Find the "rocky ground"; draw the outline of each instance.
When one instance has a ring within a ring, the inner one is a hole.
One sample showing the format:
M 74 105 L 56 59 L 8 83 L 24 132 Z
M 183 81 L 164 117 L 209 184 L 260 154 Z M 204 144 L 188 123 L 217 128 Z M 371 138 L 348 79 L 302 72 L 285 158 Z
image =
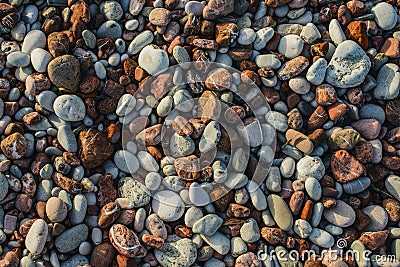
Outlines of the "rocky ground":
M 310 267 L 400 266 L 400 60 L 399 2 L 395 0 L 380 1 L 292 0 L 216 0 L 203 1 L 173 0 L 47 0 L 3 0 L 0 4 L 0 256 L 0 267 L 153 266 L 176 267 L 202 266 L 211 267 L 305 266 Z M 350 250 L 368 254 L 369 258 L 323 254 L 327 248 L 344 252 Z M 290 255 L 311 250 L 316 255 L 294 259 Z M 372 255 L 398 257 L 390 262 L 370 259 Z

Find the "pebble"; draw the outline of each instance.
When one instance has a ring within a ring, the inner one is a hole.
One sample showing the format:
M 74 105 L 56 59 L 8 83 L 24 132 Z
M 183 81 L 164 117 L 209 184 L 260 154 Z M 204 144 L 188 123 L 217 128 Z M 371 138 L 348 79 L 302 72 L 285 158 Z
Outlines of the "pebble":
M 38 30 L 33 30 L 28 33 L 25 37 L 20 51 L 30 54 L 34 49 L 39 48 L 45 48 L 46 44 L 46 36 L 42 31 Z
M 394 28 L 397 22 L 397 15 L 396 11 L 393 7 L 393 6 L 387 3 L 383 2 L 379 3 L 372 7 L 371 12 L 374 16 L 375 21 L 382 30 L 390 30 Z
M 7 62 L 12 65 L 16 67 L 25 67 L 29 65 L 30 63 L 30 57 L 27 53 L 16 51 L 18 52 L 13 52 L 8 55 L 7 58 Z
M 46 214 L 50 221 L 53 222 L 62 222 L 67 216 L 67 207 L 66 205 L 60 198 L 56 197 L 52 197 L 47 201 L 46 206 Z
M 165 243 L 161 250 L 156 249 L 154 254 L 159 263 L 164 266 L 179 267 L 188 267 L 193 265 L 197 258 L 197 250 L 195 245 L 192 240 L 187 238 L 183 238 L 175 242 Z
M 272 194 L 267 197 L 268 206 L 272 216 L 274 219 L 279 228 L 280 228 L 285 231 L 289 231 L 292 228 L 293 224 L 293 216 L 288 206 L 284 201 L 284 200 L 277 195 L 273 194 Z
M 365 104 L 360 110 L 359 108 L 359 113 L 360 119 L 374 119 L 378 120 L 380 124 L 383 124 L 385 122 L 386 116 L 385 112 L 383 108 L 377 105 L 373 104 Z
M 340 88 L 345 88 L 354 87 L 360 85 L 365 79 L 371 66 L 370 60 L 363 50 L 356 42 L 349 40 L 342 42 L 338 45 L 332 58 L 328 65 L 325 78 L 327 82 L 331 84 Z
M 140 67 L 141 67 L 145 70 L 151 75 L 153 75 L 162 71 L 168 68 L 169 64 L 169 60 L 166 51 L 159 49 L 154 46 L 150 45 L 146 45 L 140 52 L 138 62 Z
M 193 206 L 188 209 L 187 209 L 184 217 L 185 225 L 189 227 L 193 227 L 196 222 L 202 218 L 204 218 L 202 210 L 200 208 Z
M 141 207 L 146 205 L 149 204 L 150 200 L 150 195 L 148 191 L 144 185 L 138 181 L 131 177 L 123 177 L 119 182 L 118 188 L 119 196 L 125 198 L 127 198 L 133 202 L 134 207 Z
M 77 152 L 78 148 L 76 138 L 70 126 L 66 125 L 59 127 L 57 133 L 57 140 L 58 138 L 60 144 L 66 151 L 71 152 Z
M 5 176 L 1 173 L 0 174 L 0 201 L 1 201 L 7 196 L 8 190 L 9 187 L 8 182 Z
M 304 43 L 300 36 L 292 34 L 290 34 L 282 37 L 279 42 L 278 49 L 279 53 L 283 54 L 286 58 L 292 59 L 300 55 L 303 49 L 304 45 Z
M 297 162 L 297 170 L 299 178 L 303 180 L 307 179 L 309 177 L 313 177 L 319 180 L 324 176 L 325 172 L 325 167 L 321 159 L 317 156 L 313 157 L 309 156 L 306 156 L 302 158 Z
M 61 119 L 67 121 L 73 121 L 71 122 L 79 121 L 83 120 L 86 113 L 86 108 L 84 103 L 81 98 L 75 95 L 62 95 L 57 97 L 54 101 L 53 108 L 56 115 Z
M 277 55 L 269 54 L 265 54 L 263 55 L 258 55 L 255 60 L 255 62 L 259 68 L 268 68 L 277 69 L 281 67 L 281 63 Z
M 332 19 L 329 24 L 329 34 L 333 42 L 337 45 L 338 45 L 346 41 L 346 37 L 344 33 L 338 20 L 336 19 Z M 340 53 L 339 55 L 341 55 Z
M 238 43 L 242 45 L 248 45 L 254 42 L 256 38 L 256 34 L 253 29 L 249 28 L 242 28 L 241 30 L 240 28 L 239 34 L 237 40 Z
M 86 214 L 88 206 L 87 200 L 84 194 L 77 194 L 73 199 L 73 203 L 72 208 L 69 214 L 69 219 L 72 225 L 76 225 L 81 223 L 84 221 Z
M 111 20 L 105 22 L 101 25 L 100 26 L 97 31 L 97 37 L 100 38 L 108 38 L 112 40 L 113 41 L 115 41 L 122 36 L 122 29 L 120 25 L 120 24 L 115 21 Z
M 335 241 L 332 235 L 325 231 L 317 228 L 313 228 L 312 231 L 308 237 L 312 243 L 324 248 L 329 248 L 333 246 Z
M 162 190 L 158 192 L 153 196 L 152 207 L 153 211 L 163 220 L 167 222 L 175 221 L 182 217 L 184 213 L 184 204 L 182 200 L 179 195 L 171 191 Z
M 88 227 L 84 224 L 81 224 L 74 226 L 60 234 L 55 240 L 55 246 L 59 252 L 63 253 L 67 253 L 73 251 L 73 250 L 78 248 L 80 244 L 86 240 L 88 236 L 88 231 L 89 231 Z
M 120 224 L 114 224 L 109 231 L 109 237 L 112 244 L 117 251 L 122 255 L 129 258 L 140 257 L 144 257 L 146 254 L 146 249 L 141 245 L 138 237 L 134 232 L 124 225 Z
M 318 180 L 313 177 L 308 177 L 305 182 L 305 188 L 307 193 L 310 197 L 312 200 L 317 201 L 321 198 L 322 194 L 322 189 L 320 184 Z
M 230 250 L 230 238 L 229 240 L 226 236 L 219 232 L 216 232 L 215 234 L 211 236 L 201 235 L 201 238 L 218 253 L 222 255 L 227 255 Z
M 74 56 L 70 55 L 64 55 L 57 57 L 49 62 L 47 68 L 48 74 L 50 79 L 53 84 L 59 87 L 72 91 L 76 90 L 79 82 L 80 74 L 80 64 L 78 60 Z M 82 117 L 85 113 L 83 111 Z
M 385 182 L 385 186 L 388 192 L 395 198 L 400 201 L 400 177 L 395 175 L 390 175 L 386 178 Z
M 123 10 L 120 4 L 116 1 L 111 1 L 107 0 L 109 1 L 105 1 L 100 4 L 99 8 L 101 12 L 107 20 L 111 20 L 118 21 L 122 18 L 123 14 Z
M 311 233 L 313 229 L 311 225 L 310 225 L 308 221 L 302 219 L 298 219 L 294 222 L 294 226 L 293 228 L 294 232 L 302 238 L 307 238 Z
M 152 32 L 147 30 L 148 31 L 144 31 L 136 36 L 133 40 L 128 47 L 128 53 L 133 55 L 139 53 L 144 47 L 148 45 L 153 41 L 154 37 L 153 33 Z
M 371 205 L 362 209 L 362 212 L 368 216 L 371 220 L 370 222 L 364 230 L 367 231 L 375 232 L 376 231 L 380 231 L 384 229 L 388 223 L 388 215 L 385 209 L 378 205 Z
M 377 85 L 373 92 L 375 98 L 383 100 L 388 100 L 395 99 L 399 95 L 400 89 L 400 67 L 392 63 L 387 63 L 381 67 L 378 73 L 377 80 Z
M 41 48 L 37 48 L 33 50 L 32 51 L 30 57 L 32 65 L 37 72 L 46 72 L 48 65 L 53 58 L 49 52 Z
M 356 215 L 352 207 L 340 200 L 337 200 L 337 205 L 328 209 L 325 209 L 323 214 L 325 219 L 331 223 L 337 226 L 342 227 L 347 227 L 353 224 L 356 218 Z
M 240 236 L 243 240 L 244 241 L 248 243 L 253 243 L 259 240 L 260 238 L 260 230 L 256 221 L 252 218 L 251 218 L 245 222 L 240 229 Z
M 195 222 L 192 227 L 193 234 L 194 233 L 196 233 L 204 235 L 211 236 L 216 233 L 221 226 L 223 222 L 223 219 L 218 216 L 214 214 L 208 214 Z
M 269 27 L 266 27 L 261 29 L 256 32 L 256 37 L 253 44 L 254 49 L 259 51 L 260 50 L 264 49 L 266 45 L 272 38 L 274 34 L 274 32 L 273 28 Z
M 361 177 L 359 178 L 346 183 L 342 184 L 344 190 L 347 194 L 351 194 L 352 195 L 360 193 L 368 188 L 371 184 L 371 179 L 367 177 Z
M 32 225 L 30 228 L 25 240 L 25 245 L 29 252 L 33 254 L 34 255 L 40 255 L 44 248 L 47 240 L 48 232 L 48 226 L 46 222 L 42 219 L 37 219 Z
M 306 79 L 312 84 L 314 85 L 318 85 L 322 84 L 325 78 L 326 71 L 328 63 L 327 63 L 326 59 L 322 58 L 319 58 L 312 64 L 308 70 L 306 75 Z

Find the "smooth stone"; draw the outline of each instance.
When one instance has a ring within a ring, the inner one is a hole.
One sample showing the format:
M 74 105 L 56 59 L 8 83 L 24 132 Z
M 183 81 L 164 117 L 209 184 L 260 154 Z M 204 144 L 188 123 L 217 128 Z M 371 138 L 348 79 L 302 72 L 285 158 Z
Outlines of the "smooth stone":
M 82 255 L 78 254 L 76 254 L 67 259 L 66 261 L 62 262 L 60 267 L 69 267 L 84 266 L 89 264 L 89 259 L 86 257 Z
M 151 44 L 154 38 L 154 34 L 151 31 L 147 30 L 146 30 L 137 35 L 132 41 L 128 47 L 128 53 L 132 55 L 139 53 L 145 46 Z
M 379 71 L 377 77 L 377 85 L 373 91 L 375 98 L 383 100 L 390 100 L 394 99 L 399 95 L 400 89 L 400 67 L 395 64 L 391 63 L 386 63 L 388 64 L 383 65 Z
M 328 63 L 327 62 L 325 58 L 320 58 L 314 62 L 310 67 L 307 72 L 306 77 L 309 82 L 314 85 L 318 85 L 322 84 L 325 78 L 326 71 Z
M 381 2 L 372 7 L 371 12 L 374 16 L 375 21 L 381 29 L 386 31 L 389 30 L 393 29 L 397 23 L 397 13 L 396 11 L 391 4 L 385 2 Z
M 324 176 L 325 172 L 325 167 L 321 159 L 317 156 L 313 157 L 309 156 L 305 156 L 298 161 L 297 165 L 297 169 L 298 175 L 301 180 L 305 180 L 308 177 L 313 177 L 319 180 Z
M 308 177 L 305 182 L 305 188 L 307 193 L 310 197 L 312 200 L 317 201 L 321 198 L 322 194 L 322 189 L 320 184 L 318 180 L 313 177 Z
M 39 11 L 38 12 L 38 7 L 34 5 L 29 5 L 27 6 L 26 6 L 23 13 L 22 14 L 21 19 L 25 22 L 29 24 L 32 24 L 37 20 Z
M 242 28 L 241 30 L 240 28 L 239 34 L 236 41 L 240 44 L 243 45 L 248 45 L 254 42 L 256 38 L 256 34 L 253 29 L 249 28 Z
M 351 244 L 350 249 L 356 253 L 358 253 L 354 255 L 366 255 L 367 250 L 366 249 L 363 243 L 359 240 L 356 240 Z M 355 260 L 358 266 L 363 267 L 367 267 L 371 266 L 370 258 L 366 257 L 355 257 L 354 261 Z
M 308 93 L 310 91 L 311 85 L 305 78 L 301 77 L 295 77 L 289 80 L 289 87 L 296 93 L 301 95 L 304 94 Z
M 53 222 L 60 222 L 64 220 L 67 216 L 68 212 L 67 210 L 67 206 L 60 198 L 56 197 L 52 197 L 47 201 L 46 206 L 46 214 L 50 221 Z
M 244 223 L 240 229 L 240 236 L 243 240 L 244 241 L 248 243 L 253 243 L 259 240 L 261 235 L 260 234 L 260 230 L 256 221 L 252 218 L 250 218 Z
M 328 209 L 325 209 L 323 213 L 325 219 L 329 222 L 337 226 L 342 227 L 347 227 L 353 224 L 356 218 L 356 215 L 352 207 L 340 200 L 337 200 L 337 205 Z
M 324 207 L 322 203 L 320 202 L 319 202 L 314 205 L 312 215 L 310 222 L 310 223 L 313 227 L 317 227 L 319 224 L 321 220 L 323 213 Z
M 178 64 L 183 64 L 191 61 L 190 57 L 187 51 L 184 47 L 180 46 L 175 46 L 173 50 L 173 55 L 176 60 Z
M 210 203 L 210 197 L 206 190 L 205 190 L 196 182 L 194 182 L 190 185 L 189 190 L 189 198 L 192 203 L 197 206 L 204 206 Z
M 202 218 L 203 218 L 203 213 L 201 209 L 195 206 L 191 206 L 186 212 L 184 218 L 185 225 L 189 227 L 193 227 L 196 222 Z
M 291 34 L 287 35 L 286 35 L 281 38 L 278 47 L 278 51 L 286 57 L 290 59 L 294 58 L 301 54 L 304 44 L 303 40 L 297 35 Z
M 146 176 L 145 180 L 145 184 L 148 189 L 151 190 L 157 190 L 161 184 L 162 180 L 162 176 L 159 173 L 155 172 L 149 172 Z
M 164 190 L 156 193 L 153 197 L 152 204 L 152 208 L 155 213 L 163 220 L 167 222 L 175 221 L 182 217 L 185 211 L 184 207 L 184 203 L 178 194 L 171 191 Z
M 82 33 L 82 38 L 84 39 L 85 43 L 89 48 L 94 49 L 96 46 L 97 45 L 96 40 L 96 35 L 92 32 L 89 30 L 84 30 Z
M 225 255 L 229 253 L 230 249 L 230 239 L 226 237 L 226 236 L 219 232 L 216 232 L 213 236 L 200 235 L 202 239 L 218 253 L 222 255 Z
M 124 177 L 119 181 L 118 188 L 119 196 L 125 198 L 127 198 L 133 202 L 134 207 L 141 207 L 147 205 L 150 201 L 151 198 L 149 193 L 146 187 L 140 182 L 131 177 Z
M 247 245 L 243 240 L 242 238 L 238 237 L 233 237 L 231 240 L 231 250 L 232 256 L 236 257 L 237 256 L 241 255 L 247 252 Z M 223 266 L 225 266 L 224 264 Z
M 378 231 L 385 229 L 389 219 L 388 220 L 388 215 L 385 209 L 382 207 L 378 205 L 371 205 L 362 209 L 363 213 L 367 215 L 371 220 L 370 222 L 364 230 L 373 232 Z
M 111 20 L 118 21 L 122 18 L 123 14 L 123 10 L 121 6 L 117 1 L 112 1 L 108 0 L 101 3 L 99 7 L 99 8 L 101 12 L 107 20 Z
M 309 222 L 305 220 L 301 219 L 297 219 L 294 223 L 294 227 L 293 228 L 294 232 L 302 238 L 307 238 L 311 233 L 313 229 Z
M 224 220 L 217 215 L 215 214 L 208 214 L 195 222 L 192 227 L 193 234 L 194 233 L 199 233 L 199 234 L 211 236 L 215 234 L 221 226 Z
M 279 228 L 280 228 L 285 231 L 289 231 L 292 228 L 293 224 L 293 217 L 291 212 L 288 206 L 284 200 L 279 196 L 274 194 L 272 194 L 267 197 L 267 200 L 270 212 Z
M 22 46 L 21 51 L 30 54 L 34 49 L 39 48 L 45 48 L 46 46 L 46 36 L 42 31 L 38 30 L 33 30 L 28 33 L 25 37 Z
M 185 6 L 185 13 L 189 15 L 191 13 L 193 13 L 196 17 L 200 17 L 202 14 L 204 8 L 204 4 L 200 2 L 194 1 L 189 1 Z
M 32 225 L 30 228 L 25 240 L 25 245 L 29 252 L 33 254 L 34 255 L 40 255 L 44 248 L 46 243 L 49 230 L 47 223 L 42 219 L 37 219 Z
M 29 65 L 30 63 L 30 56 L 26 53 L 17 51 L 10 53 L 7 57 L 7 62 L 12 65 L 16 67 L 25 67 Z
M 138 60 L 138 64 L 151 75 L 153 75 L 162 71 L 168 68 L 169 64 L 169 60 L 167 52 L 164 50 L 160 49 L 153 45 L 146 45 L 140 52 Z
M 272 192 L 279 192 L 282 190 L 281 183 L 281 178 L 280 171 L 278 167 L 272 166 L 270 169 L 265 182 L 266 186 L 267 189 Z
M 89 233 L 89 229 L 87 225 L 83 224 L 79 224 L 79 225 L 73 227 L 63 232 L 58 236 L 56 237 L 55 242 L 55 246 L 59 252 L 63 253 L 67 253 L 77 249 L 82 242 L 86 241 L 87 238 Z
M 37 72 L 46 72 L 47 68 L 48 65 L 53 58 L 49 52 L 41 48 L 35 48 L 31 53 L 31 61 L 32 65 Z
M 325 231 L 314 227 L 311 233 L 308 237 L 312 243 L 324 248 L 329 248 L 333 246 L 335 242 L 335 241 L 332 235 Z
M 0 201 L 2 201 L 7 195 L 9 187 L 9 184 L 7 179 L 4 174 L 0 172 Z
M 206 153 L 212 149 L 215 148 L 219 141 L 221 136 L 221 132 L 220 130 L 219 123 L 216 121 L 210 121 L 204 129 L 199 145 L 199 149 L 201 153 Z
M 86 113 L 86 108 L 84 103 L 80 97 L 73 95 L 62 95 L 57 97 L 54 101 L 53 108 L 56 115 L 60 118 L 66 121 L 79 121 L 83 120 Z
M 140 164 L 142 168 L 149 172 L 158 172 L 159 170 L 159 165 L 151 154 L 145 151 L 139 151 L 137 155 L 137 157 L 139 160 Z
M 140 165 L 138 158 L 133 154 L 125 150 L 118 150 L 114 155 L 114 162 L 117 167 L 124 172 L 129 173 L 134 173 L 139 169 Z
M 178 157 L 187 156 L 191 154 L 195 151 L 195 144 L 193 140 L 192 140 L 190 136 L 181 136 L 176 133 L 175 133 L 171 135 L 169 146 L 170 148 L 170 155 L 176 158 Z
M 64 125 L 66 126 L 61 126 L 58 128 L 57 135 L 57 139 L 60 144 L 66 151 L 71 152 L 77 152 L 78 148 L 77 141 L 74 133 L 69 125 Z
M 267 207 L 267 202 L 265 194 L 261 189 L 259 185 L 255 181 L 251 180 L 250 180 L 247 185 L 246 188 L 249 195 L 251 201 L 256 210 L 261 211 L 265 210 Z
M 84 221 L 86 214 L 88 205 L 87 198 L 82 194 L 77 194 L 73 199 L 72 209 L 71 210 L 69 214 L 69 218 L 70 222 L 72 225 L 76 225 L 81 223 Z
M 266 45 L 272 38 L 274 34 L 274 32 L 273 28 L 269 27 L 266 27 L 261 29 L 256 32 L 256 37 L 253 43 L 253 48 L 256 50 L 260 50 L 264 49 Z
M 101 38 L 109 38 L 113 41 L 117 40 L 117 39 L 122 37 L 122 29 L 120 25 L 120 24 L 115 21 L 110 20 L 105 22 L 98 28 L 98 29 L 96 33 L 98 39 Z
M 315 41 L 321 38 L 321 35 L 317 27 L 312 23 L 307 23 L 306 26 L 304 26 L 300 34 L 300 36 L 307 44 L 311 44 Z M 305 8 L 304 9 L 305 11 Z
M 385 122 L 386 116 L 385 112 L 383 108 L 377 105 L 373 104 L 367 104 L 365 105 L 359 109 L 359 113 L 360 119 L 375 119 L 379 121 L 382 125 Z
M 287 157 L 282 160 L 280 167 L 280 171 L 283 177 L 286 178 L 290 178 L 294 173 L 296 169 L 296 164 L 295 160 L 291 157 Z
M 361 84 L 365 79 L 370 69 L 371 65 L 370 59 L 363 50 L 356 42 L 349 40 L 343 42 L 338 45 L 330 62 L 328 66 L 325 79 L 329 83 L 340 88 L 348 88 L 357 86 Z
M 259 68 L 268 68 L 277 69 L 281 67 L 281 62 L 278 57 L 277 55 L 271 54 L 261 54 L 263 55 L 259 55 L 255 58 L 255 62 Z
M 361 177 L 359 178 L 346 183 L 342 184 L 343 190 L 348 194 L 354 195 L 360 193 L 368 188 L 371 184 L 371 179 L 368 177 Z
M 11 29 L 11 35 L 15 40 L 20 42 L 23 41 L 26 35 L 26 32 L 27 30 L 24 22 L 20 21 Z
M 276 111 L 269 111 L 265 116 L 266 121 L 271 125 L 278 131 L 281 132 L 285 132 L 288 128 L 287 117 L 286 115 Z
M 385 182 L 385 186 L 388 192 L 395 198 L 399 201 L 400 201 L 400 177 L 396 175 L 390 175 L 386 178 Z M 0 198 L 1 200 L 1 196 Z
M 156 249 L 154 253 L 157 260 L 162 266 L 181 267 L 188 267 L 193 265 L 197 258 L 197 251 L 196 246 L 193 241 L 187 238 L 183 238 L 175 242 L 165 243 L 161 249 Z
M 344 33 L 338 20 L 336 19 L 332 19 L 329 24 L 329 34 L 332 40 L 335 44 L 335 45 L 339 45 L 340 44 L 346 40 L 346 37 Z

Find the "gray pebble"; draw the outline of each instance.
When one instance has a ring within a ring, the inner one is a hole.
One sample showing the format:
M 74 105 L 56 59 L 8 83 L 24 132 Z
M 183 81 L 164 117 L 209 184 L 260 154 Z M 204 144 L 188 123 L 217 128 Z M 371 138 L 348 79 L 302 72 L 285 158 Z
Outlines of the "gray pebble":
M 86 240 L 88 236 L 89 231 L 88 227 L 84 224 L 80 224 L 68 229 L 59 235 L 55 240 L 55 248 L 62 253 L 66 253 L 78 248 L 80 244 Z

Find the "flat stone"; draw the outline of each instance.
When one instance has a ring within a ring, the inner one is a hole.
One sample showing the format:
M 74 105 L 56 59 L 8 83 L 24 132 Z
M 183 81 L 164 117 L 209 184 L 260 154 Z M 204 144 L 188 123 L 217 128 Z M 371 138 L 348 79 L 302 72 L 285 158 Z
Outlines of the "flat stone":
M 328 209 L 325 209 L 323 214 L 325 219 L 331 223 L 340 227 L 347 227 L 353 224 L 355 220 L 356 216 L 355 212 L 354 212 L 353 208 L 344 202 L 340 200 L 337 200 L 337 205 Z
M 214 214 L 208 214 L 194 223 L 192 229 L 193 233 L 197 233 L 209 236 L 211 236 L 216 233 L 221 226 L 223 222 L 223 219 L 218 216 Z
M 84 224 L 80 224 L 78 225 L 73 227 L 65 231 L 58 236 L 55 240 L 55 246 L 59 252 L 63 253 L 67 253 L 73 251 L 73 250 L 78 248 L 80 244 L 86 240 L 88 236 L 89 231 L 88 227 Z
M 338 87 L 343 88 L 348 88 L 357 86 L 361 84 L 365 79 L 370 69 L 371 65 L 370 59 L 363 50 L 356 42 L 349 40 L 343 42 L 338 45 L 332 58 L 327 68 L 326 77 L 326 81 L 331 84 Z
M 57 135 L 57 139 L 60 144 L 66 151 L 71 152 L 77 152 L 78 148 L 77 141 L 74 133 L 69 125 L 64 125 L 66 126 L 60 126 L 58 129 Z
M 374 16 L 375 21 L 381 29 L 386 31 L 394 28 L 397 22 L 397 13 L 396 11 L 391 4 L 384 2 L 380 3 L 379 3 L 372 7 L 371 12 Z
M 153 211 L 163 220 L 167 222 L 175 221 L 182 217 L 185 211 L 184 207 L 184 203 L 179 195 L 171 191 L 164 190 L 156 193 L 153 197 L 152 206 Z
M 83 120 L 86 114 L 86 108 L 84 103 L 81 98 L 75 95 L 63 95 L 59 96 L 54 100 L 53 107 L 55 114 L 60 118 L 66 121 L 79 121 Z
M 399 201 L 400 201 L 400 177 L 396 175 L 391 175 L 387 177 L 385 181 L 385 186 L 388 192 L 395 198 Z
M 289 231 L 292 228 L 293 224 L 293 217 L 291 212 L 288 206 L 284 200 L 280 197 L 278 195 L 272 194 L 267 197 L 267 200 L 269 208 L 269 209 L 276 223 L 281 229 L 285 231 Z
M 281 38 L 278 47 L 278 51 L 286 57 L 290 59 L 294 58 L 301 54 L 302 51 L 304 46 L 304 43 L 300 36 L 292 34 L 288 34 L 290 35 L 286 35 Z
M 188 267 L 193 265 L 197 258 L 197 251 L 196 246 L 193 241 L 187 238 L 183 238 L 175 242 L 165 243 L 161 250 L 156 249 L 154 253 L 157 260 L 162 266 L 181 267 Z
M 25 240 L 25 245 L 28 250 L 34 255 L 40 255 L 44 248 L 47 240 L 48 232 L 48 227 L 47 223 L 43 220 L 41 219 L 37 219 L 32 225 L 30 228 Z
M 21 51 L 26 53 L 29 54 L 36 48 L 45 48 L 46 46 L 46 36 L 42 31 L 38 30 L 33 30 L 28 33 L 25 37 L 22 46 Z
M 151 75 L 153 75 L 162 71 L 163 70 L 167 69 L 169 65 L 169 60 L 167 52 L 152 45 L 146 45 L 140 52 L 138 62 L 140 67 L 141 67 L 145 70 Z
M 325 248 L 329 248 L 333 246 L 335 241 L 332 235 L 325 231 L 314 227 L 311 233 L 308 237 L 310 240 L 310 241 L 319 246 Z
M 371 221 L 364 230 L 373 232 L 378 231 L 384 230 L 389 220 L 388 215 L 385 209 L 382 207 L 378 205 L 371 205 L 362 209 L 363 213 L 370 217 Z
M 47 69 L 49 77 L 51 81 L 55 86 L 66 89 L 72 91 L 76 90 L 80 81 L 80 64 L 76 57 L 69 55 L 63 55 L 54 59 L 48 64 Z M 80 116 L 82 116 L 86 113 L 82 113 L 84 114 Z
M 377 80 L 377 85 L 373 91 L 375 98 L 383 100 L 390 100 L 394 99 L 399 95 L 400 89 L 400 67 L 395 64 L 391 63 L 387 63 L 381 67 L 378 73 Z
M 222 255 L 227 255 L 230 250 L 230 238 L 229 240 L 226 236 L 219 232 L 216 232 L 215 234 L 211 236 L 201 235 L 201 238 L 209 245 L 218 253 Z
M 118 188 L 119 196 L 125 198 L 127 198 L 133 202 L 134 207 L 141 207 L 147 205 L 150 201 L 150 195 L 146 187 L 135 179 L 131 177 L 124 177 L 119 181 Z

